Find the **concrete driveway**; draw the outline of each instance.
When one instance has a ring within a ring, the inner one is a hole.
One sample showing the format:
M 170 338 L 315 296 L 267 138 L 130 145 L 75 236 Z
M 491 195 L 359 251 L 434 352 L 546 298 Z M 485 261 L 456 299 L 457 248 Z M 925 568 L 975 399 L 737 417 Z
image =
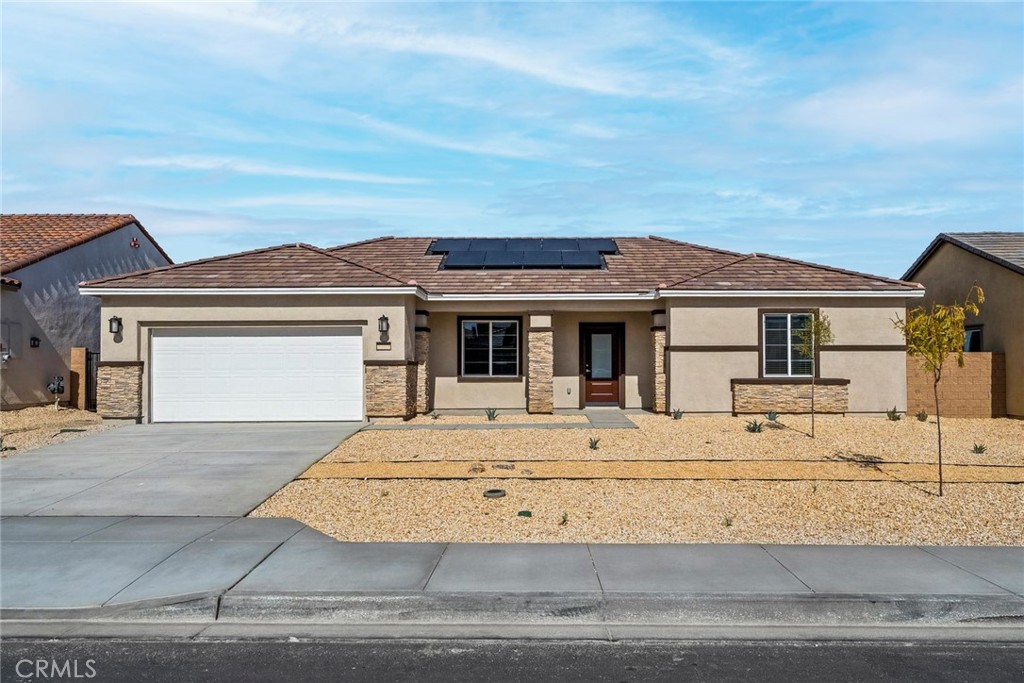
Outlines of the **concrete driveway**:
M 87 436 L 81 439 L 4 458 L 0 463 L 0 512 L 4 516 L 243 516 L 360 428 L 362 423 L 208 423 L 135 425 Z

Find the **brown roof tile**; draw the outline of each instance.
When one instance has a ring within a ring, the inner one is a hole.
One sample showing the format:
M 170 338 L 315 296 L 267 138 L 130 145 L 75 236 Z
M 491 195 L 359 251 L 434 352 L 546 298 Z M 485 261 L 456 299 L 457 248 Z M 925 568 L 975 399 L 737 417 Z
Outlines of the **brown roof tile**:
M 0 218 L 0 272 L 7 273 L 20 269 L 60 252 L 67 250 L 125 226 L 135 223 L 166 259 L 172 261 L 132 214 L 3 214 Z
M 324 250 L 307 245 L 288 245 L 210 259 L 88 283 L 108 287 L 230 287 L 397 286 L 415 284 L 432 294 L 477 294 L 642 293 L 658 289 L 691 290 L 915 290 L 918 285 L 763 254 L 745 255 L 652 236 L 616 238 L 620 253 L 606 256 L 606 268 L 599 270 L 437 270 L 443 257 L 426 253 L 433 237 L 383 237 Z
M 903 276 L 907 279 L 914 277 L 919 269 L 942 243 L 949 243 L 974 254 L 998 264 L 1018 273 L 1024 274 L 1024 232 L 960 232 L 956 233 L 940 233 L 917 259 Z

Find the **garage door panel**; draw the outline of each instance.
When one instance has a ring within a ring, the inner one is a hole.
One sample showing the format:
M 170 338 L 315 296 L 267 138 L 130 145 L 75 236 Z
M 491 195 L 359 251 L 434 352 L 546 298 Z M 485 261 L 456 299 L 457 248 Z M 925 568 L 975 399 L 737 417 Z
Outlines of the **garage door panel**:
M 307 421 L 362 420 L 363 376 L 361 329 L 301 328 L 290 330 L 260 328 L 254 329 L 154 330 L 151 353 L 152 421 Z

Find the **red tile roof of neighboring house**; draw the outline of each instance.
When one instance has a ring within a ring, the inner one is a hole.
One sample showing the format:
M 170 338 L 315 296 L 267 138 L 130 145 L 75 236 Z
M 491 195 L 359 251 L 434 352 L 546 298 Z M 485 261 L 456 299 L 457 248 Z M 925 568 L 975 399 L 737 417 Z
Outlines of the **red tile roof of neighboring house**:
M 10 273 L 128 225 L 135 224 L 167 260 L 172 261 L 134 216 L 125 214 L 4 214 L 0 218 L 0 273 Z
M 940 233 L 929 245 L 908 270 L 903 278 L 912 278 L 942 243 L 949 243 L 1018 273 L 1024 274 L 1024 232 L 959 232 L 957 233 Z
M 426 254 L 433 237 L 384 237 L 322 250 L 306 245 L 291 245 L 210 259 L 87 283 L 112 288 L 247 287 L 370 286 L 417 285 L 430 294 L 507 294 L 642 293 L 654 290 L 917 291 L 920 285 L 762 254 L 746 255 L 652 236 L 615 238 L 620 253 L 605 256 L 606 267 L 599 270 L 552 269 L 480 270 L 439 269 L 443 256 Z M 325 260 L 333 255 L 339 262 Z

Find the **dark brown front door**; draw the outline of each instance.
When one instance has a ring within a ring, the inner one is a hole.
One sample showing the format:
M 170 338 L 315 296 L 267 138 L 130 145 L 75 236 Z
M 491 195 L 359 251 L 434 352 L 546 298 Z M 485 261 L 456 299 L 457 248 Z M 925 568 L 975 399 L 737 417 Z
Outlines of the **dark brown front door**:
M 584 404 L 589 405 L 620 405 L 620 377 L 622 373 L 624 325 L 620 323 L 585 323 L 580 326 L 582 372 L 584 384 Z

